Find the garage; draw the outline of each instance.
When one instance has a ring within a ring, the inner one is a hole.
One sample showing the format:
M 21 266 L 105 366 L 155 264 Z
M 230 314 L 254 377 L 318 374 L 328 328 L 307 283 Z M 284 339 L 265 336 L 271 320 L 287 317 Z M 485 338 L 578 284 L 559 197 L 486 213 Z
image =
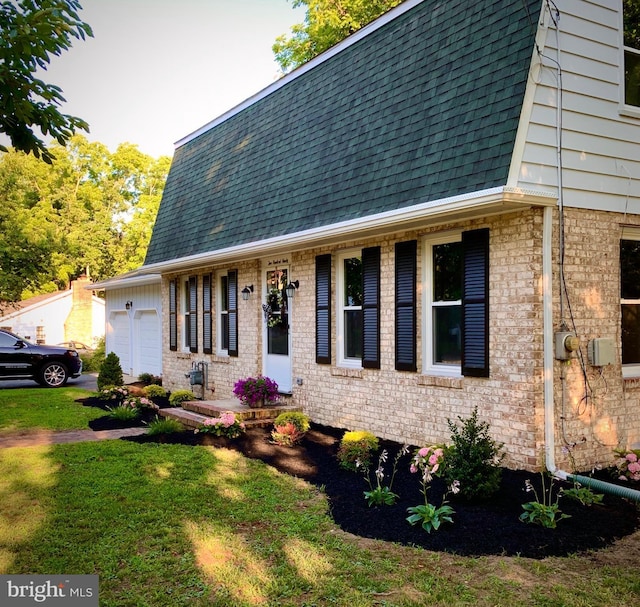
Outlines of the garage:
M 130 354 L 130 335 L 129 316 L 126 311 L 114 311 L 110 314 L 109 321 L 110 326 L 107 332 L 108 350 L 113 352 L 118 356 L 123 373 L 127 374 L 131 374 Z
M 162 343 L 161 324 L 160 319 L 156 310 L 139 310 L 134 317 L 134 334 L 136 337 L 135 342 L 138 346 L 135 350 L 134 375 L 139 375 L 142 373 L 150 373 L 158 376 L 162 374 Z

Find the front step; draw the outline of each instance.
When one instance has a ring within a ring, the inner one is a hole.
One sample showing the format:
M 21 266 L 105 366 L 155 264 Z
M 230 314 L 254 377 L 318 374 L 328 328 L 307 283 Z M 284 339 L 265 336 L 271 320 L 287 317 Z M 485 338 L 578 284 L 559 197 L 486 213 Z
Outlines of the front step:
M 188 428 L 198 428 L 207 418 L 218 417 L 222 412 L 231 411 L 242 415 L 244 422 L 247 426 L 262 427 L 271 425 L 279 414 L 285 411 L 300 411 L 300 408 L 279 403 L 259 408 L 250 408 L 233 399 L 212 401 L 185 401 L 181 407 L 159 409 L 158 413 L 161 417 L 174 418 Z

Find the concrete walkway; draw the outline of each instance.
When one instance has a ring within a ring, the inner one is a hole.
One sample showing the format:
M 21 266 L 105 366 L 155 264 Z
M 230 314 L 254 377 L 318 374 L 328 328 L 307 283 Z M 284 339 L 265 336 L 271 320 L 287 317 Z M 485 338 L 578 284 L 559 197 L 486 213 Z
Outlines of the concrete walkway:
M 142 435 L 147 432 L 147 427 L 136 427 L 132 428 L 96 431 L 90 430 L 50 431 L 44 430 L 24 432 L 18 432 L 5 435 L 0 435 L 0 448 L 37 446 L 67 443 L 71 443 L 117 439 L 125 437 Z

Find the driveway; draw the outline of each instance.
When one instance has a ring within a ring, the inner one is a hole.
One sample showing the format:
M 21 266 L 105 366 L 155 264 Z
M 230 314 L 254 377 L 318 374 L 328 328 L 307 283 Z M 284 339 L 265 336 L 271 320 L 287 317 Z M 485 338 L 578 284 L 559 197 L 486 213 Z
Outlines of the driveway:
M 67 385 L 84 389 L 93 392 L 97 392 L 97 373 L 83 373 L 80 377 L 69 379 Z M 25 379 L 23 380 L 4 380 L 0 381 L 0 389 L 19 388 L 37 388 L 41 386 L 36 381 L 29 379 Z

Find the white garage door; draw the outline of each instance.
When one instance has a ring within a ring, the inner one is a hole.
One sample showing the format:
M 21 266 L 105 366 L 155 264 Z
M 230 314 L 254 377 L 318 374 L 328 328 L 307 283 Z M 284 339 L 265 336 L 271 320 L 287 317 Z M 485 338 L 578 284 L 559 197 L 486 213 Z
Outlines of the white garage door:
M 137 340 L 136 338 L 135 356 L 136 360 L 135 371 L 136 377 L 142 373 L 150 373 L 154 375 L 162 375 L 162 340 L 160 318 L 155 310 L 144 310 L 137 313 L 135 319 Z
M 130 374 L 130 335 L 128 314 L 125 312 L 114 312 L 111 317 L 112 336 L 111 343 L 111 350 L 120 358 L 120 365 L 124 374 Z

